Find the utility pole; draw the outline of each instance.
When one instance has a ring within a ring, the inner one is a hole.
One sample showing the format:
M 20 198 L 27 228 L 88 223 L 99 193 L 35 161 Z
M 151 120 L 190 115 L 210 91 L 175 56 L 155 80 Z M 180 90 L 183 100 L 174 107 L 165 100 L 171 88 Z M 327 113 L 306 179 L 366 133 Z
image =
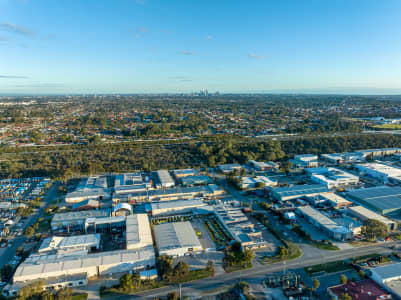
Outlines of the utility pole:
M 179 299 L 181 300 L 182 298 L 182 285 L 183 284 L 179 283 Z

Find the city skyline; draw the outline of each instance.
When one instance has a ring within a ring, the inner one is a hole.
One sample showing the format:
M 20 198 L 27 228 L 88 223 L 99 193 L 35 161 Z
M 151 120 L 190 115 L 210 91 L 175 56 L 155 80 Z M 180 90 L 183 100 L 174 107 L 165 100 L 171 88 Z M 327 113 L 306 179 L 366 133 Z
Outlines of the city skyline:
M 152 0 L 134 1 L 89 1 L 64 4 L 59 2 L 19 0 L 15 1 L 0 0 L 0 9 L 3 13 L 0 19 L 0 94 L 133 93 L 186 93 L 205 89 L 227 93 L 305 93 L 366 94 L 401 94 L 401 4 L 398 0 L 381 3 L 374 1 L 338 1 L 334 3 L 320 1 L 296 2 L 286 1 L 278 3 L 260 1 L 253 3 L 220 1 L 216 3 L 211 1 L 193 2 L 173 1 L 165 2 Z

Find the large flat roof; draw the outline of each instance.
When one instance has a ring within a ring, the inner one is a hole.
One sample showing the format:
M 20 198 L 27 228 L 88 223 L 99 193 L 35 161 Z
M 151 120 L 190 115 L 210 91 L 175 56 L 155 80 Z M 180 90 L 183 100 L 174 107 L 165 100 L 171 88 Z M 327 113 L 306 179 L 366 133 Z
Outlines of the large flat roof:
M 130 215 L 126 217 L 126 241 L 128 249 L 137 248 L 152 245 L 153 241 L 148 216 L 145 214 L 133 214 L 135 215 Z
M 151 203 L 152 210 L 165 209 L 177 208 L 184 207 L 191 207 L 206 206 L 207 204 L 201 199 L 191 199 L 187 200 L 182 200 L 168 201 Z
M 374 187 L 359 189 L 348 192 L 348 196 L 358 201 L 360 201 L 380 210 L 390 210 L 394 209 L 401 208 L 401 187 L 377 186 L 379 187 Z
M 278 194 L 283 197 L 294 196 L 306 194 L 320 193 L 329 192 L 330 190 L 324 186 L 320 185 L 298 185 L 290 187 L 273 188 L 272 190 L 273 192 Z
M 53 216 L 52 222 L 57 222 L 76 221 L 83 220 L 89 218 L 98 218 L 109 217 L 110 215 L 110 210 L 106 209 L 102 209 L 100 210 L 93 210 L 81 211 L 77 211 L 62 213 L 58 213 Z
M 39 252 L 44 251 L 55 250 L 67 248 L 74 248 L 85 247 L 95 245 L 99 245 L 100 241 L 100 234 L 89 234 L 85 235 L 81 235 L 65 237 L 54 236 L 44 239 L 39 249 Z
M 381 215 L 374 212 L 373 211 L 362 206 L 354 206 L 348 208 L 349 211 L 354 212 L 357 214 L 359 214 L 367 218 L 368 219 L 374 219 L 379 221 L 385 224 L 393 223 L 395 222 Z
M 187 222 L 177 222 L 167 223 L 159 225 L 154 225 L 154 231 L 159 252 L 164 251 L 180 248 L 201 248 L 200 242 L 190 222 L 186 221 Z
M 397 278 L 401 276 L 401 261 L 400 263 L 396 263 L 378 267 L 371 269 L 372 272 L 376 274 L 383 280 L 390 280 L 393 278 Z

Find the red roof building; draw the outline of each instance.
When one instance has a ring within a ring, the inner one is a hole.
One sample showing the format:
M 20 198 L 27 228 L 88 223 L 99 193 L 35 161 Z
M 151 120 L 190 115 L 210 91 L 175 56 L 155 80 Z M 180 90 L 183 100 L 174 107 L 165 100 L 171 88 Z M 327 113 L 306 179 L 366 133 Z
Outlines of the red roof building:
M 375 300 L 392 299 L 392 296 L 383 289 L 372 280 L 368 279 L 357 282 L 350 281 L 346 284 L 339 285 L 328 288 L 328 294 L 334 298 L 339 299 L 341 295 L 347 293 L 352 299 L 361 300 Z

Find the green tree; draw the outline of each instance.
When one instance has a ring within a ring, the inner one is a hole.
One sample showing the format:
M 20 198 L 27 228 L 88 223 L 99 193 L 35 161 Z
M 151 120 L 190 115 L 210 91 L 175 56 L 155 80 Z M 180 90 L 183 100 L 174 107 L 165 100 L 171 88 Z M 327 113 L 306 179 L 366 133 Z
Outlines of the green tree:
M 2 281 L 6 281 L 10 280 L 13 273 L 13 268 L 8 264 L 7 264 L 3 266 L 0 271 L 1 279 Z
M 210 275 L 211 276 L 213 277 L 215 275 L 214 262 L 211 260 L 210 259 L 207 263 L 206 268 L 206 270 Z
M 177 263 L 172 272 L 172 276 L 174 280 L 179 281 L 186 281 L 184 280 L 188 277 L 190 270 L 189 265 L 186 263 L 181 261 Z
M 340 276 L 340 280 L 341 284 L 346 284 L 348 281 L 348 279 L 346 275 L 342 274 Z
M 134 289 L 133 280 L 133 275 L 131 274 L 126 274 L 122 276 L 121 275 L 120 282 L 120 286 L 122 290 L 126 291 L 130 291 Z
M 388 236 L 388 229 L 386 225 L 378 220 L 369 219 L 365 221 L 364 222 L 362 229 L 362 233 L 366 235 L 366 237 L 370 240 L 375 240 L 378 238 L 384 238 Z
M 348 293 L 344 293 L 340 295 L 339 299 L 342 300 L 352 300 L 352 298 Z
M 26 228 L 24 233 L 27 238 L 32 238 L 33 234 L 34 236 L 35 231 L 33 227 L 31 226 L 30 226 Z
M 163 278 L 167 278 L 170 274 L 172 270 L 173 260 L 170 256 L 166 255 L 161 255 L 158 259 L 158 263 L 159 271 L 161 275 Z
M 361 270 L 359 272 L 359 277 L 360 275 L 361 279 L 363 279 L 367 276 L 366 275 L 365 271 Z
M 176 291 L 174 291 L 167 294 L 167 300 L 178 300 L 178 295 Z
M 314 290 L 318 289 L 320 285 L 320 281 L 318 279 L 314 279 L 312 285 L 313 283 L 313 288 Z

